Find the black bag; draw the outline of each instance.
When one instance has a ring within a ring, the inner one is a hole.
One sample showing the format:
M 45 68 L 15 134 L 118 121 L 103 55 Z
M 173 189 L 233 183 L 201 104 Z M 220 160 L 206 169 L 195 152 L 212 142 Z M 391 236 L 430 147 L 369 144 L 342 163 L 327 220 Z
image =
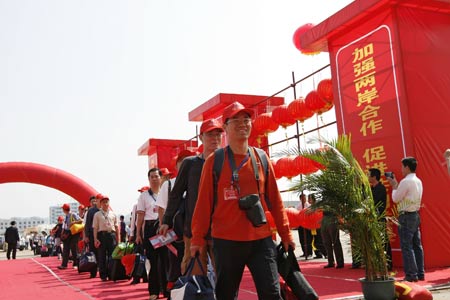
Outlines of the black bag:
M 170 292 L 170 296 L 171 300 L 215 300 L 214 290 L 211 283 L 206 275 L 191 275 L 194 265 L 197 262 L 204 274 L 206 274 L 203 268 L 198 255 L 190 259 L 191 260 L 184 275 L 178 278 Z
M 135 258 L 133 270 L 131 276 L 133 277 L 134 281 L 139 281 L 140 278 L 147 278 L 148 276 L 147 271 L 145 265 L 147 257 L 143 254 L 143 248 L 141 244 L 137 244 L 135 248 Z
M 109 279 L 114 281 L 114 282 L 118 280 L 127 280 L 131 277 L 127 277 L 125 268 L 123 265 L 121 261 L 121 259 L 115 259 L 109 258 L 108 265 L 108 269 Z
M 97 268 L 97 261 L 94 253 L 89 251 L 88 247 L 86 247 L 81 255 L 79 259 L 78 272 L 79 273 L 86 272 L 90 272 L 95 269 Z
M 71 231 L 68 229 L 64 229 L 66 230 L 62 230 L 61 234 L 60 239 L 63 241 L 67 240 L 71 235 Z
M 319 299 L 318 295 L 305 278 L 301 272 L 293 250 L 290 246 L 288 253 L 285 251 L 281 243 L 277 247 L 277 259 L 278 271 L 281 276 L 297 298 L 304 300 L 315 300 Z

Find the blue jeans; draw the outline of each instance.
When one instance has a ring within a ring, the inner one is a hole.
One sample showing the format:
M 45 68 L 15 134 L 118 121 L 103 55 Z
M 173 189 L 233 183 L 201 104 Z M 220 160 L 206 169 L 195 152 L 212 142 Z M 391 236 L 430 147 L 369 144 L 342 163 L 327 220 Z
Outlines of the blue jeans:
M 245 266 L 248 266 L 256 286 L 257 293 L 260 300 L 281 300 L 277 265 L 276 258 L 276 248 L 274 243 L 270 237 L 252 241 L 236 241 L 213 238 L 213 249 L 216 268 L 217 283 L 216 284 L 216 300 L 231 300 L 238 299 L 238 290 L 243 274 Z
M 404 271 L 407 278 L 416 279 L 424 276 L 424 257 L 419 227 L 420 223 L 420 215 L 416 212 L 414 213 L 407 213 L 399 215 L 399 232 L 400 244 L 402 252 L 403 264 Z

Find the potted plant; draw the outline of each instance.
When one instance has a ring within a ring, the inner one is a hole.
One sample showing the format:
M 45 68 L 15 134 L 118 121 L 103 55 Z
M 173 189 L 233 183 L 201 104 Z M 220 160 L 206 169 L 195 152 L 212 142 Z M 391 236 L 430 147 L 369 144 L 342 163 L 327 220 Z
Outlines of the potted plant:
M 317 194 L 318 201 L 313 205 L 311 209 L 320 209 L 333 213 L 339 217 L 341 229 L 350 233 L 352 245 L 352 255 L 363 262 L 365 269 L 365 277 L 360 279 L 365 300 L 375 299 L 380 300 L 386 299 L 390 300 L 395 299 L 394 279 L 389 277 L 384 246 L 386 237 L 385 232 L 385 224 L 381 221 L 376 209 L 367 175 L 353 156 L 351 149 L 351 136 L 343 135 L 332 141 L 321 141 L 324 146 L 319 150 L 299 150 L 297 154 L 311 159 L 323 165 L 324 169 L 311 175 L 305 176 L 293 186 L 292 190 L 299 192 L 306 190 Z M 376 285 L 374 295 L 370 294 L 372 289 L 366 285 Z M 387 288 L 379 287 L 387 283 Z

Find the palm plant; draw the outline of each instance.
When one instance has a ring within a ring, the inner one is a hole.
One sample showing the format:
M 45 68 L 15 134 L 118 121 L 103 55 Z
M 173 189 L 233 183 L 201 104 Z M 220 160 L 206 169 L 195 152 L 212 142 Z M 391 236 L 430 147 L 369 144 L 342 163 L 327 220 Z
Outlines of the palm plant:
M 367 176 L 351 152 L 351 136 L 341 135 L 336 140 L 328 141 L 321 141 L 324 146 L 322 150 L 298 150 L 298 154 L 311 159 L 321 164 L 325 167 L 322 171 L 303 177 L 301 181 L 295 182 L 291 190 L 299 192 L 306 190 L 317 193 L 318 202 L 311 209 L 323 209 L 339 216 L 341 229 L 350 233 L 351 237 L 353 255 L 365 264 L 365 279 L 369 281 L 384 280 L 388 279 L 388 272 L 384 248 L 385 228 L 378 215 L 376 210 Z

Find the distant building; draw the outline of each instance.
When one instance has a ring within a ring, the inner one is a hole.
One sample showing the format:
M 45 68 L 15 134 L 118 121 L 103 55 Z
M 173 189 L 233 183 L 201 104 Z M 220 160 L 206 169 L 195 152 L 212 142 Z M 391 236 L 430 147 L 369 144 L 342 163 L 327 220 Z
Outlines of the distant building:
M 14 220 L 18 229 L 18 230 L 21 234 L 26 228 L 35 227 L 42 225 L 46 223 L 46 218 L 38 217 L 28 217 L 24 218 L 20 217 L 12 217 L 14 218 L 6 219 L 0 219 L 0 234 L 4 234 L 5 230 L 10 226 L 10 222 Z

